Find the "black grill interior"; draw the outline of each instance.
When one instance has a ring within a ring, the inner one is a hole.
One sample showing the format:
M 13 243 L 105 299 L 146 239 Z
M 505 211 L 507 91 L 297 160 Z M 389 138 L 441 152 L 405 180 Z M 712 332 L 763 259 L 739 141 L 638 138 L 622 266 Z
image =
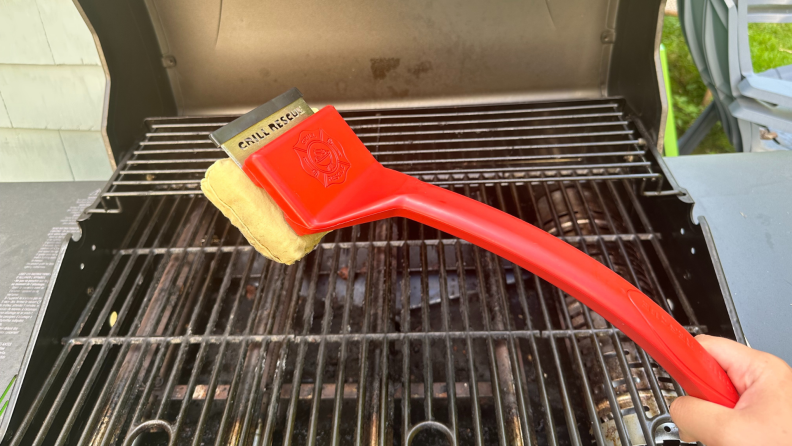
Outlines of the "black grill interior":
M 333 232 L 306 258 L 291 267 L 271 262 L 251 249 L 238 231 L 199 193 L 198 184 L 207 166 L 223 155 L 208 141 L 207 134 L 234 117 L 149 118 L 146 137 L 122 164 L 90 212 L 92 220 L 125 219 L 107 263 L 84 266 L 102 271 L 49 373 L 7 444 L 194 444 L 499 444 L 550 445 L 678 444 L 678 434 L 668 415 L 668 405 L 682 390 L 647 354 L 596 314 L 536 276 L 462 240 L 404 219 L 383 220 Z M 648 147 L 618 99 L 580 102 L 349 112 L 343 114 L 381 163 L 489 204 L 536 225 L 589 254 L 636 285 L 693 332 L 704 330 L 686 299 L 639 199 L 644 194 L 665 194 L 669 186 L 655 168 Z

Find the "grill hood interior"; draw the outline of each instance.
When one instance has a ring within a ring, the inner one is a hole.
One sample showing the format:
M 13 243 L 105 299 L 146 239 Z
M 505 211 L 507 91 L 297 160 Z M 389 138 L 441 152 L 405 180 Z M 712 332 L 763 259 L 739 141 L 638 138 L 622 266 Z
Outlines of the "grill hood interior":
M 117 160 L 132 145 L 144 117 L 183 115 L 241 114 L 296 85 L 314 107 L 331 103 L 340 109 L 363 109 L 623 97 L 645 125 L 651 142 L 661 141 L 664 102 L 657 53 L 664 1 L 632 2 L 614 0 L 454 2 L 450 1 L 357 2 L 353 1 L 261 2 L 250 0 L 216 0 L 208 2 L 141 0 L 108 3 L 101 0 L 78 0 L 100 41 L 111 79 L 107 130 Z

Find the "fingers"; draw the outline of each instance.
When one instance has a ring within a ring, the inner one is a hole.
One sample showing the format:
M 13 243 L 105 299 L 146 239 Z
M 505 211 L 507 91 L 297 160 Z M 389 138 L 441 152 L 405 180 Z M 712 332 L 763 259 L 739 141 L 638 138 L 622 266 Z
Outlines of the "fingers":
M 724 432 L 724 427 L 729 425 L 730 419 L 733 415 L 733 411 L 722 406 L 693 397 L 685 396 L 675 399 L 670 408 L 671 416 L 680 431 L 680 439 L 687 442 L 701 442 L 707 444 L 720 444 L 720 439 Z
M 766 353 L 754 350 L 738 342 L 723 338 L 705 335 L 698 335 L 695 339 L 709 352 L 724 369 L 728 374 L 739 394 L 743 394 L 753 381 L 750 370 Z
M 690 396 L 677 398 L 672 404 L 670 410 L 672 419 L 679 428 L 681 440 L 688 442 L 696 441 L 715 446 L 735 445 L 747 439 L 757 440 L 751 444 L 790 444 L 791 429 L 787 427 L 792 415 L 792 368 L 782 360 L 770 354 L 755 350 L 726 339 L 702 335 L 695 338 L 710 353 L 727 372 L 741 396 L 734 410 Z
M 695 338 L 716 360 L 724 369 L 741 395 L 750 387 L 765 375 L 768 370 L 776 369 L 782 362 L 770 354 L 756 350 L 729 339 L 705 335 L 700 335 Z

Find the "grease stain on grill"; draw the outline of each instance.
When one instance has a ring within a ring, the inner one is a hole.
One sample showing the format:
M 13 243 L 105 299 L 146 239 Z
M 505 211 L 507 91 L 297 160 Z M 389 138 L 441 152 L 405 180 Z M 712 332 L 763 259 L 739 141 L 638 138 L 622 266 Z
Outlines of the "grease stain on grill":
M 417 64 L 411 67 L 407 70 L 411 75 L 417 79 L 420 79 L 421 76 L 426 74 L 432 71 L 433 67 L 431 61 L 422 61 Z
M 373 79 L 376 80 L 382 80 L 386 78 L 389 73 L 399 67 L 401 60 L 400 58 L 373 58 L 369 60 Z

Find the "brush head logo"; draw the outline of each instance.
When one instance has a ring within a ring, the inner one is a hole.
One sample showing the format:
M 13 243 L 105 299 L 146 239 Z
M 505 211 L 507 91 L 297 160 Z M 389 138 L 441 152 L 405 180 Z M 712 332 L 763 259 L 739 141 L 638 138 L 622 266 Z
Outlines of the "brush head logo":
M 329 135 L 322 129 L 315 131 L 305 131 L 301 132 L 298 143 L 293 147 L 299 158 L 302 168 L 310 175 L 318 180 L 325 187 L 335 184 L 340 184 L 346 181 L 348 171 L 351 165 L 340 143 Z

